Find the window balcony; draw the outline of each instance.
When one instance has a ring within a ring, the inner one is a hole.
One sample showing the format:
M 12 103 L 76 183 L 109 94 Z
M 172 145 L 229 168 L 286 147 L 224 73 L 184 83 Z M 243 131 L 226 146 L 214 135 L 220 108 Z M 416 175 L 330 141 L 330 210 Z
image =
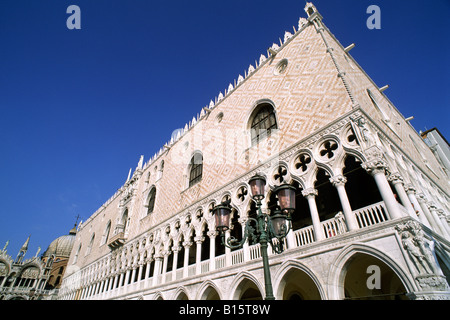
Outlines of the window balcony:
M 108 245 L 111 249 L 115 249 L 121 246 L 125 243 L 126 239 L 124 232 L 120 232 L 115 235 L 108 241 Z

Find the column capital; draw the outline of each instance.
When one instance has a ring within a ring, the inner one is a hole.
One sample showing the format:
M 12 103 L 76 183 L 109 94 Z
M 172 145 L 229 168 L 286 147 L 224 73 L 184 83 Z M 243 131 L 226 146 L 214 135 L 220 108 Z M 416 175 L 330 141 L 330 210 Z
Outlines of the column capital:
M 446 217 L 446 215 L 443 209 L 438 209 L 437 212 L 438 217 L 441 218 L 445 219 Z
M 172 252 L 175 253 L 179 252 L 181 249 L 181 247 L 179 246 L 173 246 L 172 248 Z
M 407 194 L 416 194 L 417 191 L 415 187 L 411 184 L 407 184 L 406 186 L 405 184 L 405 190 Z
M 302 195 L 307 198 L 310 197 L 316 197 L 318 194 L 318 190 L 317 190 L 313 188 L 307 188 L 309 189 L 302 190 Z
M 202 243 L 205 239 L 204 237 L 200 236 L 196 237 L 195 236 L 194 240 L 197 244 Z
M 419 203 L 426 203 L 426 201 L 427 201 L 425 196 L 424 193 L 420 193 L 418 194 L 417 195 L 417 199 Z
M 185 241 L 182 243 L 183 247 L 188 248 L 192 246 L 193 244 L 193 242 L 189 241 Z
M 404 180 L 402 176 L 399 173 L 395 172 L 396 173 L 391 173 L 388 178 L 388 181 L 392 182 L 394 185 L 397 184 L 404 184 Z
M 369 174 L 374 175 L 381 173 L 385 174 L 386 168 L 387 170 L 387 165 L 385 161 L 380 158 L 376 158 L 365 162 L 361 164 L 362 168 L 366 170 Z
M 434 202 L 431 201 L 427 203 L 427 205 L 430 211 L 437 211 L 438 209 L 438 208 Z
M 337 175 L 335 176 L 334 176 L 329 179 L 330 181 L 335 187 L 340 186 L 344 186 L 347 182 L 347 178 L 345 176 L 341 175 Z
M 211 238 L 215 238 L 217 236 L 217 232 L 215 231 L 208 231 L 207 235 Z

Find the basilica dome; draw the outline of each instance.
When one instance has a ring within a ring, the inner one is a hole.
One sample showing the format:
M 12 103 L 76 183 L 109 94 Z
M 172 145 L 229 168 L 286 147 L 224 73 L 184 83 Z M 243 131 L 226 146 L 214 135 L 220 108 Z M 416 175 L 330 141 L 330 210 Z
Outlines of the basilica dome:
M 46 250 L 43 255 L 45 257 L 49 257 L 53 254 L 57 257 L 69 257 L 75 241 L 76 233 L 76 229 L 75 227 L 70 230 L 68 235 L 64 235 L 59 237 L 53 241 L 51 243 Z

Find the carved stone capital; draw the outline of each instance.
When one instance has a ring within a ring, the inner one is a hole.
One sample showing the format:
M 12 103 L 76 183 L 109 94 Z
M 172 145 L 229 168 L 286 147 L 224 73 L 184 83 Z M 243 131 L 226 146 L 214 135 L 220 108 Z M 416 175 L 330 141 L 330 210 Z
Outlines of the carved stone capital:
M 404 182 L 404 180 L 402 176 L 398 173 L 393 173 L 389 175 L 388 180 L 389 181 L 393 183 L 394 185 L 397 184 L 403 184 Z
M 426 203 L 427 201 L 425 195 L 423 193 L 419 193 L 418 195 L 417 193 L 417 199 L 419 203 Z
M 381 173 L 385 174 L 387 167 L 387 163 L 386 165 L 385 161 L 380 158 L 371 160 L 365 162 L 361 165 L 363 169 L 365 169 L 369 174 L 374 175 Z
M 192 246 L 193 244 L 193 242 L 189 241 L 185 241 L 182 243 L 183 247 L 188 248 Z
M 310 197 L 316 197 L 318 194 L 318 190 L 317 190 L 313 188 L 307 188 L 309 189 L 302 190 L 302 195 L 307 198 Z
M 338 176 L 334 176 L 329 179 L 330 181 L 335 187 L 340 186 L 344 186 L 347 182 L 347 178 L 345 176 L 341 175 L 336 175 Z
M 434 202 L 428 202 L 427 205 L 430 211 L 437 211 L 438 209 L 438 208 Z
M 200 244 L 206 239 L 204 237 L 200 236 L 196 237 L 195 236 L 194 240 L 197 244 L 201 243 Z
M 412 184 L 409 184 L 405 186 L 405 192 L 408 194 L 416 194 L 416 190 Z
M 217 232 L 215 231 L 208 231 L 207 235 L 211 238 L 215 238 L 217 236 Z

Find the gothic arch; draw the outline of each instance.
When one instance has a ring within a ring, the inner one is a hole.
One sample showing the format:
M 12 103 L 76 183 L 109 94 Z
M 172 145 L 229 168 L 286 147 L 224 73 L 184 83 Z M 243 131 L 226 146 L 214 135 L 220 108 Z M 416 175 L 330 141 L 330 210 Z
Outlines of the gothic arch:
M 316 288 L 317 291 L 310 295 L 309 299 L 320 300 L 318 299 L 325 300 L 326 298 L 326 292 L 323 286 L 318 277 L 309 267 L 302 263 L 298 261 L 292 260 L 288 260 L 283 263 L 277 271 L 274 277 L 274 289 L 277 300 L 283 300 L 284 292 L 288 284 L 287 279 L 289 278 L 289 274 L 293 272 L 300 272 L 307 276 L 311 282 Z
M 163 295 L 162 292 L 158 291 L 159 292 L 156 292 L 153 298 L 153 300 L 165 300 Z
M 247 288 L 249 282 L 256 286 L 260 293 L 263 298 L 265 293 L 264 287 L 254 275 L 246 271 L 238 273 L 230 286 L 229 299 L 232 300 L 239 300 Z
M 198 294 L 196 298 L 196 300 L 213 300 L 213 299 L 207 297 L 213 297 L 215 296 L 214 292 L 215 292 L 218 298 L 218 300 L 222 300 L 222 296 L 218 286 L 212 281 L 210 280 L 206 280 L 208 281 L 203 282 L 199 289 L 197 290 Z
M 383 252 L 377 249 L 362 243 L 354 243 L 343 248 L 341 252 L 331 264 L 328 276 L 329 281 L 328 294 L 329 299 L 334 300 L 339 300 L 344 299 L 345 295 L 344 290 L 344 285 L 346 273 L 345 268 L 351 258 L 357 254 L 363 254 L 374 257 L 379 260 L 390 268 L 400 280 L 408 292 L 413 292 L 417 290 L 413 280 L 393 259 Z
M 0 264 L 4 264 L 5 265 L 7 269 L 6 268 L 6 273 L 5 277 L 7 277 L 11 271 L 11 265 L 10 261 L 7 261 L 9 260 L 2 258 L 4 257 L 0 257 Z
M 172 300 L 190 300 L 189 295 L 188 296 L 186 288 L 182 286 L 183 287 L 178 287 L 174 293 L 173 296 Z

